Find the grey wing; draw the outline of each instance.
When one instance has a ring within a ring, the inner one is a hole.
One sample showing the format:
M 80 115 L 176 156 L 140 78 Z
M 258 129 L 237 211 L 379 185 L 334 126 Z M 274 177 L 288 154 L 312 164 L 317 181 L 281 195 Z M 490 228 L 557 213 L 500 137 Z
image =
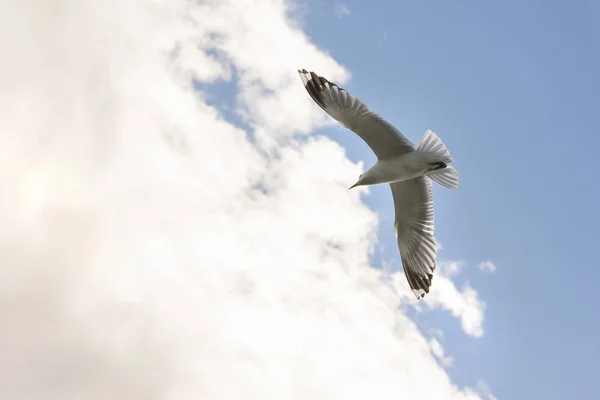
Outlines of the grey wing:
M 395 229 L 404 270 L 411 289 L 417 298 L 423 297 L 429 290 L 436 265 L 437 247 L 434 237 L 434 216 L 431 183 L 429 177 L 420 177 L 405 181 L 392 183 L 390 185 L 393 197 L 395 210 Z
M 316 103 L 333 118 L 362 138 L 373 151 L 380 160 L 401 155 L 415 150 L 414 146 L 403 134 L 377 114 L 371 111 L 365 103 L 350 94 L 344 89 L 311 71 L 303 69 L 298 71 L 307 91 Z

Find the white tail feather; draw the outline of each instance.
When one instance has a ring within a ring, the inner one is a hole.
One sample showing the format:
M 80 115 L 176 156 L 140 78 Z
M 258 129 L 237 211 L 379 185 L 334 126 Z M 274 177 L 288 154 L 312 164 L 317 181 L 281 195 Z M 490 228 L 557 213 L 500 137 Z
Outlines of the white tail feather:
M 420 142 L 418 146 L 417 151 L 426 152 L 436 155 L 436 159 L 449 165 L 452 161 L 451 155 L 446 147 L 439 137 L 431 130 L 427 130 Z
M 459 179 L 459 172 L 454 168 L 449 166 L 442 169 L 436 170 L 431 173 L 428 177 L 440 185 L 448 189 L 455 189 L 458 187 Z

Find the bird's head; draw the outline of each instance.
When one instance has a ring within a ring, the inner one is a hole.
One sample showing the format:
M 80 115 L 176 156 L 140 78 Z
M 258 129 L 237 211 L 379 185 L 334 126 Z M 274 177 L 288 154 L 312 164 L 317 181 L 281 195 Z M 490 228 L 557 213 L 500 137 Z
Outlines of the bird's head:
M 359 177 L 357 182 L 349 188 L 349 190 L 357 186 L 367 185 L 375 183 L 374 177 L 366 173 L 362 173 Z

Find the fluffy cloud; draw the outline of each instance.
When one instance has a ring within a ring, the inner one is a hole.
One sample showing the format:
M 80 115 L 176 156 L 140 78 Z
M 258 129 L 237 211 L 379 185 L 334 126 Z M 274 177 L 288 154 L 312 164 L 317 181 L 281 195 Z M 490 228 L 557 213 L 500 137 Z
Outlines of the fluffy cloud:
M 348 71 L 311 43 L 288 14 L 288 4 L 276 0 L 154 1 L 82 0 L 53 3 L 30 0 L 9 0 L 0 18 L 0 42 L 4 57 L 0 67 L 0 142 L 5 154 L 0 160 L 0 261 L 0 395 L 7 399 L 239 399 L 421 398 L 476 399 L 477 389 L 456 387 L 436 358 L 444 351 L 430 343 L 397 305 L 415 303 L 405 296 L 406 284 L 391 284 L 367 263 L 375 245 L 378 217 L 346 186 L 362 169 L 349 161 L 339 145 L 321 136 L 297 139 L 330 121 L 310 102 L 295 73 L 298 67 L 311 67 L 342 83 L 350 77 Z M 444 307 L 460 318 L 466 331 L 479 332 L 483 313 L 473 318 L 473 307 L 480 307 L 475 290 L 458 292 L 449 278 L 440 276 L 428 307 Z M 207 100 L 211 93 L 193 90 L 191 79 L 206 85 L 225 80 L 236 84 L 236 104 L 241 124 L 230 122 Z
M 491 273 L 495 272 L 496 268 L 496 266 L 491 260 L 487 260 L 478 264 L 478 268 L 482 271 Z
M 405 276 L 401 273 L 394 274 L 390 280 L 403 303 L 407 303 L 419 311 L 429 310 L 439 308 L 449 311 L 452 315 L 459 319 L 463 330 L 466 334 L 475 337 L 481 337 L 485 334 L 483 328 L 486 304 L 480 299 L 477 291 L 472 288 L 468 282 L 464 286 L 461 291 L 452 280 L 461 270 L 462 262 L 458 261 L 438 261 L 437 267 L 430 293 L 419 302 L 413 303 L 409 301 L 414 296 L 407 287 Z
M 433 338 L 429 340 L 430 347 L 433 354 L 435 355 L 442 365 L 449 367 L 453 364 L 454 360 L 452 357 L 448 357 L 444 355 L 444 350 L 441 344 L 437 339 Z
M 498 400 L 492 393 L 490 389 L 488 384 L 484 381 L 483 380 L 479 380 L 476 386 L 477 386 L 477 392 L 481 395 L 483 399 L 492 400 Z

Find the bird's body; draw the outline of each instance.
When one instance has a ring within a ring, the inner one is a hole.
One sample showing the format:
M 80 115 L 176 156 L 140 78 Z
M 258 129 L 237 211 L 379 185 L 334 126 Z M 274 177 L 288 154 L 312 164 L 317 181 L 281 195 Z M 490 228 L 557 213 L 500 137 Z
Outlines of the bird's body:
M 376 154 L 377 162 L 359 177 L 358 181 L 350 187 L 388 183 L 391 189 L 395 208 L 395 230 L 405 273 L 411 289 L 417 298 L 423 297 L 429 290 L 436 265 L 437 247 L 433 234 L 433 200 L 431 190 L 431 179 L 446 188 L 453 189 L 457 187 L 459 174 L 450 164 L 452 159 L 446 147 L 435 133 L 429 130 L 424 135 L 417 148 L 392 125 L 371 110 L 361 101 L 340 87 L 324 78 L 306 70 L 298 71 L 307 91 L 316 103 L 333 118 L 362 138 Z
M 429 173 L 433 172 L 437 165 L 436 163 L 441 162 L 434 154 L 418 151 L 413 151 L 388 159 L 379 160 L 362 175 L 364 180 L 370 182 L 367 184 L 376 184 L 401 182 L 421 176 L 425 176 Z

